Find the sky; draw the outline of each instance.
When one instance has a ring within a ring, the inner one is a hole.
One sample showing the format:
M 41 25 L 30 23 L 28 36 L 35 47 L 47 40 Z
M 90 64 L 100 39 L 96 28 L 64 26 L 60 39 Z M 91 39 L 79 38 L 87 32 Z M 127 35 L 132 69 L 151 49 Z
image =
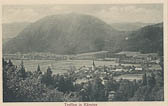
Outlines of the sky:
M 101 19 L 107 23 L 132 23 L 136 22 L 149 23 L 158 23 L 163 21 L 163 5 L 161 4 L 78 4 L 70 5 L 66 4 L 68 5 L 3 5 L 2 10 L 2 22 L 5 23 L 25 22 L 34 22 L 46 16 L 51 15 L 61 14 L 76 13 L 92 15 L 100 19 Z

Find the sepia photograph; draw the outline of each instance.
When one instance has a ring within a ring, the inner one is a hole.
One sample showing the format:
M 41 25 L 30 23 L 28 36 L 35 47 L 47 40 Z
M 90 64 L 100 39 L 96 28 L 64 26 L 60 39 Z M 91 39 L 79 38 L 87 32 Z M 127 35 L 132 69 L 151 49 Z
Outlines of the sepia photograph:
M 123 102 L 127 101 L 131 102 L 156 101 L 165 101 L 164 91 L 165 93 L 164 84 L 164 32 L 163 3 L 149 3 L 137 4 L 133 4 L 56 4 L 16 5 L 2 5 L 2 80 L 2 96 L 3 102 L 58 102 L 87 102 L 82 106 L 98 106 L 95 104 L 88 104 L 91 102 Z M 65 106 L 76 106 L 78 105 L 73 105 L 65 103 Z

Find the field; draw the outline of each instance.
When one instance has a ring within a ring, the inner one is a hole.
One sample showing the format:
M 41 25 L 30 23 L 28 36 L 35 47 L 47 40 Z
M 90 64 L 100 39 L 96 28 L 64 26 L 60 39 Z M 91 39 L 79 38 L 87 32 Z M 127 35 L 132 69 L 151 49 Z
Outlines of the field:
M 26 71 L 34 71 L 38 68 L 37 67 L 39 63 L 42 72 L 46 72 L 46 71 L 48 67 L 49 66 L 50 66 L 54 74 L 61 73 L 65 73 L 69 68 L 70 70 L 70 68 L 75 66 L 76 68 L 77 69 L 83 66 L 87 66 L 90 67 L 92 66 L 92 62 L 94 61 L 90 60 L 65 60 L 61 61 L 49 60 L 23 60 Z M 101 66 L 108 65 L 106 66 L 111 65 L 115 65 L 116 63 L 116 65 L 118 64 L 113 61 L 95 61 L 96 66 Z M 12 60 L 13 63 L 18 66 L 19 64 L 20 66 L 21 61 L 22 60 Z
M 67 72 L 68 68 L 69 70 L 70 68 L 75 66 L 76 69 L 78 69 L 83 66 L 91 67 L 93 62 L 92 60 L 64 60 L 60 61 L 50 60 L 23 60 L 26 71 L 35 71 L 37 69 L 38 63 L 40 66 L 40 68 L 42 72 L 46 72 L 46 71 L 48 67 L 49 66 L 50 66 L 53 72 L 53 74 L 58 74 L 59 72 L 59 74 Z M 117 65 L 119 64 L 113 61 L 94 61 L 95 65 L 98 66 L 102 66 L 106 65 L 107 66 L 113 65 Z M 129 76 L 129 78 L 134 79 L 141 78 L 133 75 L 132 76 L 134 77 L 132 77 L 129 75 L 128 77 L 126 76 L 121 76 L 123 79 L 126 78 L 126 80 Z M 19 66 L 21 62 L 21 60 L 12 60 L 13 64 Z M 131 64 L 122 64 L 125 65 L 133 65 Z M 121 78 L 117 78 L 115 79 L 119 79 Z

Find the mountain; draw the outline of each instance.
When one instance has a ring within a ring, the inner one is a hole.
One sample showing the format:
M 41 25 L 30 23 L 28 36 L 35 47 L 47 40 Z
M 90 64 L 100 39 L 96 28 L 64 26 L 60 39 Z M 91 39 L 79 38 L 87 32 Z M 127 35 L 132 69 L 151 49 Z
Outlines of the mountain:
M 145 53 L 158 52 L 162 52 L 163 50 L 163 23 L 157 23 L 159 24 L 149 25 L 144 27 L 138 30 L 132 32 L 127 36 L 125 36 L 125 39 L 121 39 L 123 40 L 119 42 L 121 42 L 118 48 L 119 48 L 124 51 L 139 51 Z
M 14 53 L 19 52 L 23 53 L 34 52 L 50 52 L 60 54 L 72 54 L 86 52 L 97 51 L 104 50 L 105 48 L 105 42 L 106 40 L 116 38 L 122 34 L 122 32 L 116 30 L 112 28 L 112 27 L 101 20 L 97 18 L 92 16 L 79 14 L 71 13 L 69 14 L 64 14 L 49 16 L 43 18 L 33 23 L 32 23 L 26 27 L 14 38 L 7 42 L 3 45 L 3 52 L 8 53 Z
M 126 23 L 111 23 L 110 25 L 117 30 L 122 31 L 134 31 L 139 29 L 145 26 L 151 25 L 154 23 L 144 23 L 138 22 L 132 23 L 128 23 L 124 22 Z
M 3 23 L 2 26 L 2 33 L 3 37 L 2 35 L 3 41 L 3 43 L 7 42 L 9 40 L 15 37 L 29 24 L 31 23 L 25 22 L 19 22 L 21 23 L 18 22 L 16 23 Z

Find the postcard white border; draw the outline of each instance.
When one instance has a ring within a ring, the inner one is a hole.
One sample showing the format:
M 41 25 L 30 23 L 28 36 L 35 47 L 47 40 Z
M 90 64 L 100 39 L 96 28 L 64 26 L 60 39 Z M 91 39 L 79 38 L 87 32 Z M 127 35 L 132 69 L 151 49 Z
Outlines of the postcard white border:
M 49 4 L 132 4 L 151 3 L 163 3 L 164 5 L 164 99 L 166 100 L 162 101 L 151 101 L 153 102 L 146 101 L 134 102 L 130 101 L 126 102 L 88 102 L 91 103 L 97 103 L 98 105 L 99 106 L 128 106 L 126 105 L 131 106 L 168 106 L 168 67 L 168 47 L 167 49 L 168 41 L 168 26 L 167 28 L 168 20 L 167 22 L 168 16 L 168 7 L 167 9 L 168 1 L 166 0 L 91 0 L 93 1 L 89 0 L 1 0 L 0 3 L 1 3 L 0 10 L 1 10 L 0 13 L 1 14 L 0 19 L 0 25 L 1 23 L 0 30 L 0 37 L 1 41 L 0 50 L 0 58 L 2 58 L 2 5 L 26 5 Z M 34 105 L 47 106 L 45 105 L 65 106 L 64 104 L 65 102 L 27 102 L 21 103 L 23 102 L 17 103 L 18 102 L 10 103 L 3 103 L 2 96 L 2 72 L 1 70 L 0 73 L 0 96 L 0 105 L 8 106 L 11 105 L 15 105 L 20 106 L 24 105 L 25 106 Z M 2 70 L 2 61 L 0 61 L 1 68 L 0 69 Z M 85 103 L 83 102 L 73 102 L 78 104 L 81 103 Z M 68 103 L 70 103 L 69 101 Z

